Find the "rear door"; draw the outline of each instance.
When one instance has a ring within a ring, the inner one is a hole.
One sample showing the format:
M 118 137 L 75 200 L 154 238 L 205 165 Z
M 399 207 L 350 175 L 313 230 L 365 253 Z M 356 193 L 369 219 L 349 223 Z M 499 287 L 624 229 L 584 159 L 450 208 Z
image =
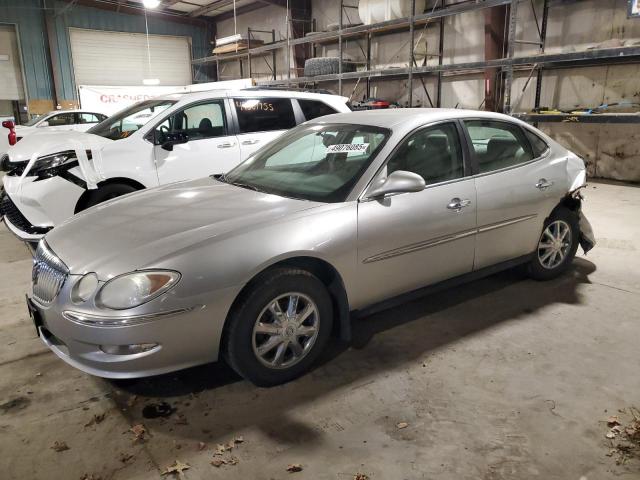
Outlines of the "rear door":
M 257 150 L 286 131 L 297 125 L 298 121 L 290 98 L 276 97 L 237 97 L 232 99 L 235 108 L 238 130 L 238 137 L 241 159 L 244 160 Z
M 558 162 L 554 165 L 549 159 L 549 150 L 533 149 L 523 129 L 513 122 L 482 119 L 470 119 L 464 121 L 477 171 L 476 180 L 478 229 L 474 269 L 478 269 L 534 252 L 544 221 L 559 200 L 557 189 L 561 186 L 564 163 Z
M 153 146 L 155 160 L 160 184 L 203 177 L 228 171 L 239 163 L 239 148 L 236 136 L 230 133 L 230 118 L 228 114 L 228 101 L 224 99 L 212 99 L 191 104 L 171 114 L 158 124 L 150 137 L 160 138 L 167 133 L 182 133 L 188 135 L 188 143 L 174 145 L 172 150 L 168 151 L 160 145 Z

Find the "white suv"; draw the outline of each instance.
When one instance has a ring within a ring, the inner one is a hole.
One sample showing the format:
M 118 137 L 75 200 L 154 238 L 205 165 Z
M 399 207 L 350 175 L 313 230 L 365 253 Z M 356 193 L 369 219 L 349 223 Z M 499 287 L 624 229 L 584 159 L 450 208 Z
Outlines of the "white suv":
M 24 241 L 35 242 L 52 228 L 78 212 L 109 199 L 141 189 L 177 181 L 224 173 L 248 157 L 256 150 L 289 129 L 307 120 L 332 113 L 350 111 L 347 98 L 329 94 L 295 91 L 247 89 L 235 91 L 222 90 L 163 96 L 141 102 L 108 118 L 86 132 L 59 132 L 28 137 L 11 147 L 0 161 L 0 170 L 7 172 L 3 179 L 5 192 L 0 203 L 0 211 L 8 228 Z
M 0 129 L 0 156 L 4 154 L 11 145 L 28 135 L 35 133 L 39 133 L 71 130 L 84 132 L 96 125 L 99 122 L 107 118 L 105 114 L 84 110 L 56 110 L 34 118 L 27 123 L 22 125 L 16 125 L 11 128 L 6 128 Z M 14 140 L 9 139 L 13 136 Z M 8 121 L 13 124 L 11 120 Z

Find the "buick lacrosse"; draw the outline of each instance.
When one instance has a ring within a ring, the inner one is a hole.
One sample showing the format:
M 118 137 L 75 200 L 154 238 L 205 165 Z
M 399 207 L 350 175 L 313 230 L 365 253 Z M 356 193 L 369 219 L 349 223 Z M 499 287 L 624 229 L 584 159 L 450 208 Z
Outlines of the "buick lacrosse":
M 27 303 L 40 338 L 63 360 L 84 371 L 101 377 L 124 378 L 148 376 L 224 359 L 241 375 L 259 386 L 287 382 L 309 369 L 334 333 L 348 340 L 350 314 L 435 284 L 461 282 L 523 263 L 533 278 L 546 281 L 567 271 L 580 244 L 586 252 L 594 245 L 591 228 L 581 212 L 580 188 L 585 184 L 584 161 L 536 129 L 511 117 L 489 112 L 436 109 L 401 109 L 330 115 L 302 124 L 270 143 L 227 174 L 164 186 L 124 196 L 86 210 L 48 233 L 39 243 L 34 261 L 32 291 Z

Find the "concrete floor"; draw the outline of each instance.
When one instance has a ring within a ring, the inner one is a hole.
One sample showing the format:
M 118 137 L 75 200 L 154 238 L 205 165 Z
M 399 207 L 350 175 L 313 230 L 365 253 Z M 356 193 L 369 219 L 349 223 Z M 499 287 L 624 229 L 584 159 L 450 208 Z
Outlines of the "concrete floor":
M 158 479 L 162 470 L 177 459 L 192 466 L 184 472 L 184 479 L 351 479 L 360 472 L 372 479 L 567 479 L 640 478 L 640 460 L 631 458 L 619 466 L 610 451 L 606 418 L 614 413 L 627 420 L 630 405 L 640 406 L 640 188 L 593 182 L 586 192 L 586 210 L 600 243 L 587 257 L 581 256 L 567 276 L 548 283 L 536 283 L 515 272 L 507 272 L 355 321 L 355 339 L 350 346 L 334 345 L 320 366 L 296 382 L 270 389 L 260 389 L 240 380 L 221 363 L 156 378 L 116 383 L 88 376 L 62 363 L 36 339 L 26 314 L 24 298 L 30 279 L 30 259 L 25 249 L 2 227 L 0 232 L 0 479 Z M 215 444 L 228 442 L 241 435 L 245 440 L 230 452 L 238 461 L 237 465 L 211 466 Z M 158 400 L 170 402 L 178 411 L 164 419 L 143 419 L 142 407 Z M 146 442 L 134 442 L 130 427 L 142 423 L 147 428 Z M 301 473 L 286 473 L 287 464 L 302 463 Z M 69 449 L 58 453 L 50 447 L 56 442 L 66 442 Z M 92 417 L 104 415 L 104 420 L 90 425 Z

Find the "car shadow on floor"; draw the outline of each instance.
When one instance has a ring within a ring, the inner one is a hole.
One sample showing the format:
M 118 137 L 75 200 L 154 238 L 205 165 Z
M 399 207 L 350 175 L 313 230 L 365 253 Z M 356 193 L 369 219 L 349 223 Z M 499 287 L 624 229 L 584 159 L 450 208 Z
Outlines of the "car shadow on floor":
M 595 264 L 579 257 L 563 277 L 547 282 L 538 282 L 527 279 L 519 269 L 510 270 L 454 288 L 430 295 L 352 321 L 353 337 L 349 345 L 336 340 L 330 344 L 313 370 L 299 379 L 282 386 L 265 389 L 256 387 L 242 380 L 222 362 L 193 368 L 179 372 L 150 378 L 112 382 L 114 399 L 132 422 L 143 420 L 140 412 L 145 402 L 163 400 L 170 402 L 177 409 L 178 423 L 168 419 L 154 420 L 153 429 L 166 429 L 172 435 L 199 441 L 224 440 L 226 435 L 251 426 L 259 428 L 284 444 L 319 441 L 319 434 L 312 426 L 293 420 L 288 413 L 294 406 L 309 402 L 342 388 L 353 388 L 375 380 L 380 374 L 423 359 L 430 353 L 466 337 L 508 321 L 527 320 L 532 313 L 552 304 L 580 304 L 579 285 L 590 283 L 588 276 L 595 271 Z M 135 395 L 141 405 L 132 409 L 126 401 Z

